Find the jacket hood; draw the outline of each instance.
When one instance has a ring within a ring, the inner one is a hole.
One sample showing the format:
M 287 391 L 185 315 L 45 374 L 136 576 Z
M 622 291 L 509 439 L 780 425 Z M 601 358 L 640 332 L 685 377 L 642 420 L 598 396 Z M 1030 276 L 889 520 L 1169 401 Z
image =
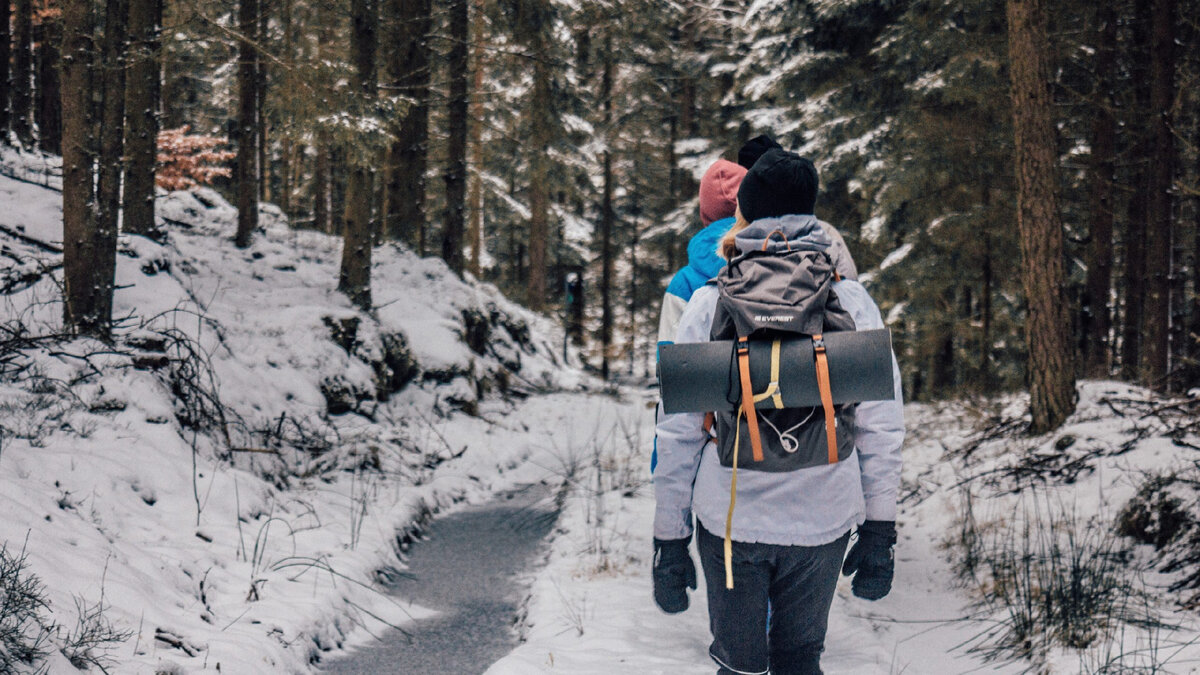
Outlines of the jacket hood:
M 829 251 L 833 243 L 831 239 L 814 215 L 789 214 L 777 217 L 760 218 L 752 222 L 735 236 L 738 250 L 743 253 L 756 250 L 762 250 L 768 236 L 777 231 L 781 232 L 783 237 L 776 235 L 770 238 L 766 251 L 774 251 L 783 249 Z
M 688 245 L 688 265 L 701 273 L 706 280 L 715 277 L 725 265 L 726 261 L 718 255 L 717 249 L 720 239 L 727 233 L 736 220 L 731 217 L 715 221 L 693 236 Z

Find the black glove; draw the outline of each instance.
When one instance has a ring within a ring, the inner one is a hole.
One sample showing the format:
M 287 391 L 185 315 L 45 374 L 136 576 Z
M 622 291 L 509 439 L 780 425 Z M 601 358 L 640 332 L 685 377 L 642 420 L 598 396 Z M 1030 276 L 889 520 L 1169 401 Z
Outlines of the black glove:
M 666 613 L 680 613 L 688 608 L 689 600 L 686 588 L 695 590 L 697 586 L 696 570 L 688 550 L 690 537 L 676 540 L 666 540 L 654 539 L 655 550 L 652 574 L 655 603 Z
M 895 521 L 874 521 L 868 520 L 858 527 L 857 540 L 851 549 L 843 565 L 842 574 L 848 576 L 853 574 L 852 589 L 854 595 L 867 600 L 877 600 L 883 598 L 890 592 L 894 573 L 894 561 L 892 548 L 897 540 Z

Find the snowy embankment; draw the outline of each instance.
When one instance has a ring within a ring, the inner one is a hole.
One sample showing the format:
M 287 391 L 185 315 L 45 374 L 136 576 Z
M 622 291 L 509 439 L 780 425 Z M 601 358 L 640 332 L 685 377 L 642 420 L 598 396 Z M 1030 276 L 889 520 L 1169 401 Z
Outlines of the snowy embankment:
M 874 604 L 852 596 L 848 579 L 841 578 L 833 605 L 823 667 L 830 674 L 897 673 L 1035 672 L 1058 673 L 1196 672 L 1200 654 L 1200 620 L 1181 604 L 1195 603 L 1195 591 L 1182 593 L 1172 588 L 1200 570 L 1199 399 L 1162 400 L 1141 389 L 1112 382 L 1083 382 L 1079 410 L 1059 431 L 1043 437 L 1025 436 L 1024 396 L 989 401 L 909 406 L 894 592 Z M 645 415 L 628 420 L 637 450 L 600 458 L 576 480 L 546 567 L 535 581 L 525 630 L 527 642 L 487 672 L 492 675 L 551 672 L 594 674 L 712 673 L 703 577 L 687 612 L 671 617 L 653 606 L 650 577 L 653 492 L 647 473 L 652 421 Z M 1192 560 L 1162 574 L 1190 550 Z M 1174 523 L 1171 533 L 1162 535 L 1163 523 Z
M 164 243 L 122 236 L 117 266 L 115 346 L 61 336 L 61 214 L 52 161 L 7 153 L 0 178 L 3 304 L 0 312 L 0 543 L 10 564 L 25 556 L 21 579 L 39 578 L 47 608 L 33 607 L 0 647 L 0 665 L 21 641 L 47 653 L 50 673 L 99 662 L 111 673 L 306 672 L 328 652 L 426 612 L 380 594 L 380 584 L 403 567 L 396 554 L 408 546 L 428 513 L 524 482 L 556 479 L 562 433 L 578 409 L 595 406 L 581 391 L 589 387 L 574 358 L 564 362 L 561 329 L 507 301 L 492 286 L 459 280 L 442 264 L 388 245 L 379 249 L 373 277 L 376 312 L 360 313 L 335 291 L 341 240 L 317 233 L 292 231 L 270 206 L 259 214 L 264 227 L 248 251 L 232 246 L 235 210 L 211 190 L 160 196 L 157 210 L 167 233 Z M 109 641 L 80 638 L 80 618 L 85 626 Z

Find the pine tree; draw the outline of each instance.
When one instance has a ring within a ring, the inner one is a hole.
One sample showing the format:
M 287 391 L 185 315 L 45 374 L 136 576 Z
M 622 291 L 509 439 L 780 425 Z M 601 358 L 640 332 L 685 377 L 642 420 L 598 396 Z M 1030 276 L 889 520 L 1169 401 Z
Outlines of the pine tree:
M 250 246 L 253 233 L 258 224 L 258 203 L 259 191 L 258 158 L 259 84 L 257 56 L 254 40 L 259 26 L 259 0 L 238 0 L 238 28 L 239 32 L 237 72 L 237 92 L 239 104 L 238 108 L 236 141 L 238 150 L 236 179 L 238 215 L 235 245 L 240 248 L 246 248 Z
M 1056 182 L 1057 150 L 1052 122 L 1047 60 L 1045 20 L 1040 0 L 1007 0 L 1010 69 L 1016 156 L 1018 215 L 1022 255 L 1022 279 L 1028 310 L 1026 329 L 1029 348 L 1029 376 L 1033 433 L 1044 433 L 1058 427 L 1074 409 L 1077 397 L 1074 386 L 1074 367 L 1066 308 L 1062 301 L 1065 287 L 1063 230 L 1059 215 Z
M 442 257 L 454 272 L 461 275 L 464 267 L 463 245 L 466 203 L 468 107 L 468 94 L 470 21 L 468 0 L 455 0 L 450 9 L 450 52 L 448 62 L 450 84 L 449 93 L 447 163 L 443 177 L 446 190 L 446 206 L 442 242 Z
M 123 228 L 126 232 L 148 236 L 158 236 L 155 216 L 155 162 L 159 125 L 158 108 L 161 10 L 161 0 L 128 0 L 128 36 L 130 44 L 127 58 L 124 149 L 126 160 L 123 197 Z
M 124 0 L 110 0 L 106 6 L 100 68 L 103 97 L 100 139 L 98 190 L 97 236 L 101 246 L 106 246 L 109 239 L 115 242 L 121 201 L 120 190 L 123 164 L 125 96 L 125 54 L 127 47 L 126 27 L 129 8 Z
M 11 127 L 19 142 L 28 146 L 33 145 L 33 94 L 32 90 L 33 78 L 33 41 L 32 37 L 33 17 L 32 0 L 15 0 L 13 5 L 14 13 L 14 22 L 13 87 L 11 91 Z
M 94 128 L 91 100 L 91 49 L 95 38 L 92 3 L 87 0 L 62 0 L 64 26 L 63 53 L 63 234 L 64 322 L 69 329 L 80 334 L 106 339 L 110 337 L 116 232 L 98 228 L 94 189 Z
M 1171 116 L 1175 95 L 1175 38 L 1176 0 L 1154 0 L 1152 13 L 1150 96 L 1152 142 L 1147 187 L 1147 234 L 1146 249 L 1147 271 L 1146 300 L 1142 317 L 1142 341 L 1140 379 L 1144 384 L 1159 387 L 1167 386 L 1169 358 L 1168 329 L 1171 319 L 1170 292 L 1170 278 L 1172 274 L 1172 240 L 1173 220 L 1171 191 L 1175 161 L 1174 137 Z
M 429 35 L 432 23 L 432 5 L 430 0 L 388 0 L 390 44 L 388 64 L 388 77 L 395 93 L 408 99 L 409 103 L 402 115 L 388 154 L 384 214 L 384 231 L 388 237 L 407 242 L 424 255 L 426 249 L 425 176 L 427 164 L 430 84 L 431 77 Z
M 1110 3 L 1099 3 L 1096 10 L 1097 24 L 1095 35 L 1095 90 L 1092 97 L 1090 137 L 1091 155 L 1089 169 L 1091 212 L 1090 240 L 1082 332 L 1083 336 L 1085 371 L 1090 377 L 1108 377 L 1111 362 L 1109 339 L 1111 324 L 1110 300 L 1113 259 L 1114 187 L 1115 139 L 1117 128 L 1114 112 L 1113 88 L 1116 62 L 1117 15 Z
M 371 223 L 371 201 L 372 179 L 365 156 L 352 157 L 346 192 L 344 241 L 338 289 L 349 297 L 352 303 L 364 310 L 369 310 L 372 304 L 370 280 L 373 239 L 373 229 Z M 360 109 L 367 109 L 375 95 L 375 79 L 376 33 L 378 26 L 377 6 L 373 0 L 351 0 L 351 54 L 353 65 L 350 90 L 353 96 L 357 96 Z
M 0 2 L 0 143 L 7 143 L 10 124 L 10 94 L 13 84 L 10 67 L 11 55 L 11 42 L 12 38 L 10 26 L 11 22 L 12 8 L 11 2 Z

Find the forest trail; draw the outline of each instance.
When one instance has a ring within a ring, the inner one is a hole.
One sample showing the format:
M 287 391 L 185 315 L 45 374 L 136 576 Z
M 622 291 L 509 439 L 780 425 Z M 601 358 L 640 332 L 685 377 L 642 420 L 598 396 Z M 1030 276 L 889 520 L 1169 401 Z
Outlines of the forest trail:
M 426 532 L 427 540 L 417 542 L 410 551 L 404 576 L 390 590 L 398 598 L 433 610 L 436 614 L 380 636 L 379 640 L 323 667 L 323 672 L 345 675 L 376 675 L 425 672 L 479 674 L 514 648 L 518 641 L 514 628 L 528 584 L 527 574 L 559 514 L 547 486 L 530 485 L 505 493 L 492 502 L 465 508 L 435 519 Z

